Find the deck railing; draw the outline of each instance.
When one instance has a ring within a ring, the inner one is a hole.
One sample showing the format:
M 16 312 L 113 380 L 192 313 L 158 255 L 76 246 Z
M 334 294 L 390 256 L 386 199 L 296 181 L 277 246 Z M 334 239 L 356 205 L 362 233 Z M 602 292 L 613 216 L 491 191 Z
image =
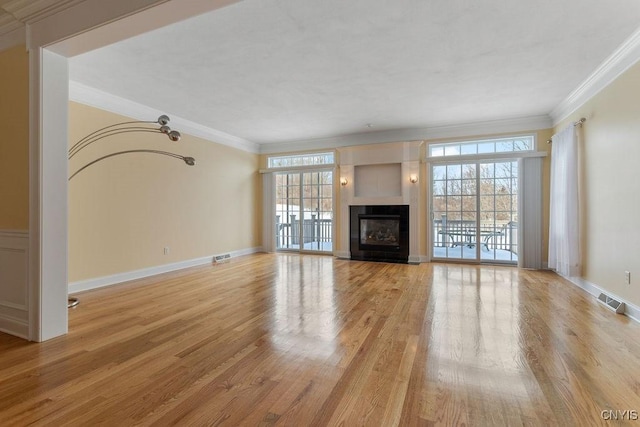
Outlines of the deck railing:
M 311 214 L 311 219 L 306 219 L 302 220 L 302 236 L 303 244 L 314 243 L 327 243 L 332 241 L 333 223 L 333 219 L 318 219 L 315 214 Z M 300 219 L 295 215 L 290 215 L 289 222 L 282 222 L 280 216 L 276 215 L 276 248 L 283 248 L 300 247 Z
M 437 219 L 433 221 L 433 236 L 434 246 L 438 247 L 468 245 L 474 246 L 477 238 L 477 226 L 476 221 Z M 480 243 L 483 248 L 490 250 L 496 249 L 501 250 L 506 250 L 518 254 L 517 228 L 517 222 L 511 221 L 503 224 L 485 223 L 480 223 Z
M 453 246 L 465 244 L 475 244 L 475 238 L 471 239 L 470 235 L 475 233 L 476 221 L 445 220 L 439 219 L 433 221 L 433 234 L 434 246 L 438 247 Z M 496 249 L 505 250 L 518 254 L 517 227 L 517 222 L 509 222 L 504 224 L 481 224 L 480 232 L 481 236 L 480 244 L 491 250 Z M 303 244 L 314 243 L 326 243 L 332 241 L 333 225 L 333 219 L 319 219 L 313 213 L 311 218 L 302 221 Z M 290 215 L 289 221 L 283 222 L 280 217 L 276 215 L 276 248 L 282 248 L 300 247 L 300 219 L 295 215 Z

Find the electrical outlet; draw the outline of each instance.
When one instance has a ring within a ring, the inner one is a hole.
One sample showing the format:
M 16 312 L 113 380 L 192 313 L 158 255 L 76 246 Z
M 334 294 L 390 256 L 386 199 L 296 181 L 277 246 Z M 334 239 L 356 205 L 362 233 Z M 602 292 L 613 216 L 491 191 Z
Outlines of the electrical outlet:
M 630 273 L 629 271 L 625 271 L 625 283 L 628 285 L 630 285 Z
M 168 255 L 170 252 L 170 248 L 168 247 L 164 247 L 164 255 Z

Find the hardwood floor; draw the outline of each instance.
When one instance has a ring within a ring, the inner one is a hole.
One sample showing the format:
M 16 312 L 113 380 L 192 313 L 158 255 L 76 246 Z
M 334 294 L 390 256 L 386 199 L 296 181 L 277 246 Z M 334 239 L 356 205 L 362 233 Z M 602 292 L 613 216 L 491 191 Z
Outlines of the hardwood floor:
M 508 267 L 433 264 L 407 265 L 347 261 L 312 255 L 262 254 L 234 259 L 227 264 L 199 267 L 80 294 L 81 304 L 70 312 L 70 334 L 38 345 L 0 334 L 0 422 L 1 426 L 45 425 L 49 426 L 204 425 L 376 426 L 409 425 L 617 425 L 630 418 L 640 410 L 640 326 L 629 318 L 613 314 L 596 303 L 595 299 L 550 272 L 526 271 Z

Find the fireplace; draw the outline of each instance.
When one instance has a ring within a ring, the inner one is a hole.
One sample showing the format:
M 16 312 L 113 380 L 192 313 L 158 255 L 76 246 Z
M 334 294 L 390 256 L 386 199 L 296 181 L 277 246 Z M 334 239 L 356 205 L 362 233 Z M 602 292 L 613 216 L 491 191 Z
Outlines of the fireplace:
M 350 206 L 350 243 L 351 259 L 358 260 L 378 261 L 404 263 L 408 263 L 409 243 L 409 205 L 369 205 L 367 206 Z

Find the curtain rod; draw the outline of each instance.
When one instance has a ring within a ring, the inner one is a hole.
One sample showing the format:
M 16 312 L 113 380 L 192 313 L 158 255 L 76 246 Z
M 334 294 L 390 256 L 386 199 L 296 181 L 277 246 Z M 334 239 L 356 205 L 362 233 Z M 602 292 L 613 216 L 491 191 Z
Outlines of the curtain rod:
M 586 123 L 586 118 L 582 117 L 577 121 L 572 124 L 575 126 L 581 126 L 585 121 Z M 547 144 L 551 144 L 553 140 L 549 139 L 545 142 L 547 142 Z

